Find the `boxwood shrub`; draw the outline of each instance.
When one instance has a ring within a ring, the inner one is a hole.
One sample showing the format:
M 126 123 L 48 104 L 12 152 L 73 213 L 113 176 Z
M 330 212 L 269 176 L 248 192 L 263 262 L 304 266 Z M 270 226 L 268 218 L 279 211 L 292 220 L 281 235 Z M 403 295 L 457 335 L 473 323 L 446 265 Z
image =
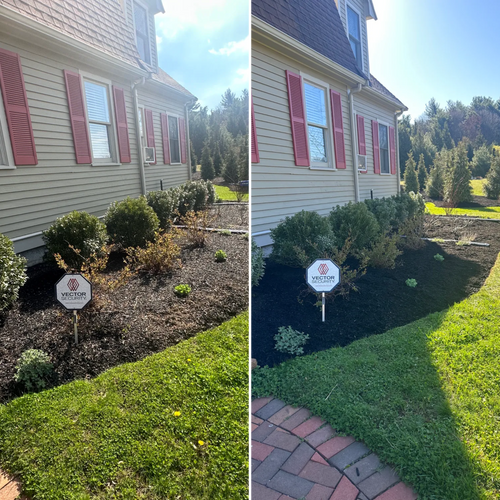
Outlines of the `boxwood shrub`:
M 154 210 L 158 218 L 161 229 L 168 230 L 172 224 L 176 216 L 179 205 L 179 192 L 176 188 L 172 188 L 165 191 L 157 191 L 149 192 L 146 197 L 148 205 Z
M 0 233 L 0 312 L 13 304 L 17 300 L 19 289 L 27 281 L 26 268 L 26 259 L 15 254 L 13 242 L 7 237 Z

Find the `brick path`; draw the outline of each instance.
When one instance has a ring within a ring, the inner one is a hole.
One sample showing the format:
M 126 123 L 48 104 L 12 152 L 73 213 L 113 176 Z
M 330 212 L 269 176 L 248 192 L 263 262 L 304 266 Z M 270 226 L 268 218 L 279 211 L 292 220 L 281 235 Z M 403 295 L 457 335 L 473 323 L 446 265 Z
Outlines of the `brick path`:
M 295 499 L 318 500 L 416 500 L 417 496 L 410 487 L 402 483 L 395 471 L 381 463 L 377 456 L 371 452 L 365 445 L 351 437 L 337 436 L 335 430 L 318 417 L 312 415 L 307 409 L 288 406 L 282 401 L 270 397 L 257 399 L 252 402 L 252 446 L 251 450 L 252 462 L 252 500 L 288 500 Z
M 12 477 L 7 475 L 0 470 L 0 500 L 14 500 L 19 498 L 20 491 L 20 487 L 18 482 Z M 20 500 L 26 499 L 23 496 Z

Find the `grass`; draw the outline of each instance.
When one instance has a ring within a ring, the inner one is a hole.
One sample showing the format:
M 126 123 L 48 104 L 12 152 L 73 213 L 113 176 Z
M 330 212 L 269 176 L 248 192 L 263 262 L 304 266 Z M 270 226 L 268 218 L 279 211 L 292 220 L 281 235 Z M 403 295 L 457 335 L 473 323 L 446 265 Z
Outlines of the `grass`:
M 452 210 L 452 215 L 464 215 L 477 217 L 484 218 L 496 219 L 500 219 L 500 206 L 496 207 L 491 207 L 469 208 L 456 208 Z M 446 215 L 445 209 L 441 207 L 436 207 L 434 203 L 430 202 L 426 202 L 426 207 L 429 213 L 433 215 Z
M 500 257 L 483 288 L 476 294 L 446 310 L 385 333 L 357 341 L 344 348 L 336 348 L 295 359 L 273 368 L 261 368 L 252 372 L 252 387 L 254 396 L 275 395 L 290 404 L 307 406 L 314 414 L 319 415 L 340 431 L 363 441 L 387 463 L 394 465 L 402 479 L 413 485 L 419 494 L 419 500 L 491 500 L 500 498 L 500 360 Z
M 229 187 L 225 186 L 214 185 L 217 194 L 221 200 L 226 201 L 237 201 L 237 199 L 236 194 L 232 191 L 231 191 Z M 249 197 L 248 193 L 243 195 L 243 201 L 248 201 Z
M 485 196 L 483 192 L 483 186 L 486 180 L 487 179 L 474 179 L 476 180 L 471 180 L 472 191 L 473 195 L 477 196 L 481 196 L 483 197 Z
M 26 395 L 0 407 L 0 465 L 4 470 L 18 475 L 27 493 L 38 499 L 62 500 L 113 499 L 214 499 L 247 498 L 248 492 L 248 314 L 244 314 L 213 329 L 139 362 L 121 365 L 106 372 L 93 380 L 77 381 L 37 394 Z

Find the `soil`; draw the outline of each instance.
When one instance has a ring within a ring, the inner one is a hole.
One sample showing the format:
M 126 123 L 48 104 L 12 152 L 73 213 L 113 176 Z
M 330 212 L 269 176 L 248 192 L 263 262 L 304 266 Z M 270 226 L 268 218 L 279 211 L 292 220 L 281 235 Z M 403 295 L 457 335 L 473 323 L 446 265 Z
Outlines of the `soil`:
M 294 329 L 309 334 L 310 338 L 304 350 L 306 354 L 348 344 L 357 339 L 384 332 L 392 328 L 407 324 L 431 313 L 443 310 L 479 290 L 487 277 L 500 251 L 500 223 L 484 220 L 468 220 L 427 216 L 425 236 L 432 238 L 473 240 L 490 244 L 490 247 L 468 246 L 459 246 L 453 243 L 441 243 L 426 241 L 420 249 L 414 250 L 408 249 L 398 258 L 394 269 L 369 269 L 356 283 L 359 292 L 352 292 L 346 297 L 337 296 L 326 304 L 326 323 L 321 323 L 321 309 L 314 305 L 318 299 L 315 293 L 307 294 L 302 304 L 297 301 L 300 293 L 308 289 L 305 283 L 305 270 L 282 266 L 267 259 L 265 274 L 259 285 L 252 290 L 252 355 L 260 366 L 273 366 L 290 357 L 274 350 L 274 336 L 281 326 L 290 326 Z M 415 278 L 418 284 L 416 288 L 410 288 L 404 282 L 409 278 Z M 438 252 L 446 259 L 442 263 L 433 258 Z
M 228 204 L 221 205 L 217 204 L 213 205 L 210 211 L 210 216 L 212 220 L 210 221 L 211 227 L 226 229 L 232 229 L 247 230 L 249 226 L 248 221 L 249 213 L 248 208 L 248 204 L 234 204 L 227 202 Z
M 457 208 L 470 208 L 493 207 L 499 207 L 499 200 L 495 200 L 489 199 L 484 196 L 477 196 L 473 195 L 471 202 L 463 203 L 458 204 Z M 435 200 L 425 197 L 425 201 L 434 203 L 436 207 L 446 207 L 447 203 L 442 200 Z
M 212 233 L 204 248 L 182 248 L 182 267 L 168 274 L 154 275 L 143 273 L 133 276 L 126 285 L 109 294 L 107 304 L 100 310 L 90 307 L 81 312 L 79 323 L 79 344 L 75 347 L 71 313 L 55 302 L 54 285 L 64 272 L 47 263 L 34 266 L 28 270 L 29 279 L 20 292 L 20 298 L 12 309 L 0 316 L 0 403 L 20 395 L 20 388 L 13 381 L 16 361 L 26 349 L 41 349 L 49 354 L 54 365 L 58 384 L 73 380 L 93 377 L 113 366 L 142 359 L 146 356 L 160 351 L 202 331 L 216 326 L 248 308 L 248 241 L 243 235 L 235 234 L 229 236 Z M 110 261 L 108 272 L 113 277 L 123 265 L 121 256 L 115 253 Z M 192 290 L 188 298 L 179 298 L 174 293 L 174 287 L 180 284 L 189 284 Z M 214 260 L 214 252 L 222 248 L 228 255 L 227 261 L 219 263 Z M 220 208 L 227 222 L 233 217 L 231 209 Z

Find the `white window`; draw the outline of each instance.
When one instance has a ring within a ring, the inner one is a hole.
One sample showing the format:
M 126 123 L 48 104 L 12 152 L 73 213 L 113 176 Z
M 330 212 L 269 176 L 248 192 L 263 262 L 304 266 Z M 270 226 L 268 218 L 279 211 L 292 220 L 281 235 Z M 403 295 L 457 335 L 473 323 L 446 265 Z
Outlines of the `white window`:
M 380 159 L 381 173 L 386 174 L 390 174 L 389 149 L 388 126 L 381 124 L 379 124 L 379 137 Z
M 170 156 L 170 163 L 172 164 L 181 163 L 180 154 L 180 141 L 179 134 L 178 117 L 168 115 L 168 120 L 169 134 Z
M 347 5 L 347 17 L 348 33 L 349 41 L 355 57 L 357 65 L 361 69 L 363 69 L 362 57 L 361 28 L 360 17 L 359 13 L 353 9 L 350 5 Z
M 150 49 L 150 43 L 148 19 L 148 13 L 147 9 L 136 1 L 134 1 L 133 6 L 135 31 L 136 37 L 136 43 L 139 54 L 142 60 L 148 64 L 151 64 Z
M 324 168 L 333 167 L 333 156 L 331 153 L 331 132 L 329 126 L 330 121 L 328 99 L 328 87 L 315 82 L 304 81 L 304 94 L 307 124 L 307 131 L 309 147 L 311 167 L 322 167 Z
M 145 124 L 144 115 L 144 109 L 140 107 L 138 108 L 139 122 L 139 128 L 142 148 L 146 147 L 147 145 L 146 139 L 145 136 L 145 131 L 144 122 Z
M 2 95 L 0 92 L 0 169 L 10 168 L 14 168 L 14 161 L 11 148 L 7 122 L 4 109 Z
M 89 125 L 89 129 L 93 163 L 113 163 L 117 162 L 115 133 L 112 120 L 112 110 L 110 102 L 110 90 L 109 85 L 84 79 L 84 88 L 87 116 Z

